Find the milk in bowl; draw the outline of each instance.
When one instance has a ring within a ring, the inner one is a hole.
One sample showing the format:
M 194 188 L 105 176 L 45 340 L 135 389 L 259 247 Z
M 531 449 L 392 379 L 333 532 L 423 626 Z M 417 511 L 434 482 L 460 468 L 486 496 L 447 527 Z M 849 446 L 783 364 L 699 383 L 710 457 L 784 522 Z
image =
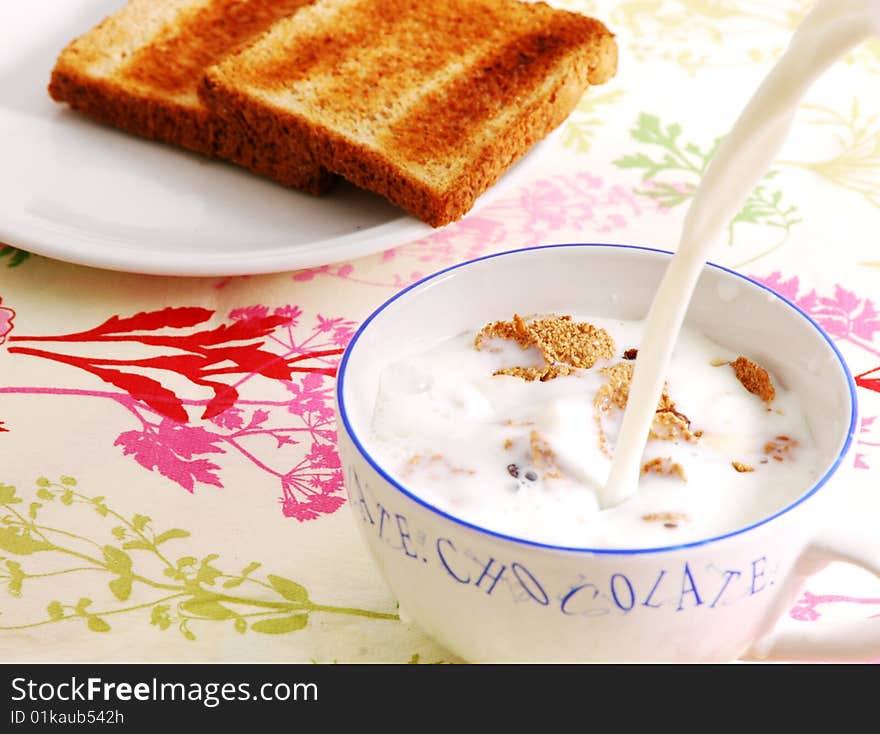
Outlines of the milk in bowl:
M 821 466 L 800 396 L 761 366 L 690 327 L 680 335 L 641 464 L 639 492 L 614 508 L 600 509 L 597 496 L 608 475 L 644 327 L 643 322 L 564 314 L 516 316 L 472 328 L 382 370 L 368 441 L 379 465 L 435 507 L 492 531 L 550 545 L 614 548 L 655 547 L 719 536 L 768 517 L 791 502 L 820 477 Z
M 635 365 L 639 363 L 645 315 L 672 255 L 635 246 L 555 245 L 503 253 L 443 270 L 392 298 L 365 321 L 342 357 L 337 387 L 339 447 L 351 515 L 406 619 L 465 660 L 506 662 L 667 661 L 726 661 L 749 655 L 818 658 L 832 653 L 777 645 L 774 624 L 792 606 L 807 575 L 830 560 L 846 560 L 876 571 L 880 557 L 875 535 L 856 532 L 863 520 L 845 495 L 857 415 L 852 379 L 836 347 L 809 317 L 762 285 L 722 268 L 706 266 L 697 284 L 639 465 L 638 492 L 613 506 L 602 506 L 598 490 L 607 479 Z M 855 657 L 880 652 L 880 640 L 856 637 Z

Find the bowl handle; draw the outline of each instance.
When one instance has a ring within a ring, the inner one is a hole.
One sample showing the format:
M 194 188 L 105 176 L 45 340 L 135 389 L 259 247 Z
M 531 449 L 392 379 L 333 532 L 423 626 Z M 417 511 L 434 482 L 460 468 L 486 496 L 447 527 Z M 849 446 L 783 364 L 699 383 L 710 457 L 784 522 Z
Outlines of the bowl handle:
M 864 662 L 880 659 L 880 618 L 861 620 L 800 625 L 803 629 L 775 629 L 758 640 L 743 657 L 744 660 L 763 661 Z M 797 595 L 806 578 L 816 573 L 832 562 L 842 562 L 856 565 L 880 577 L 880 540 L 875 532 L 839 525 L 837 530 L 815 540 L 805 549 L 787 583 L 791 586 L 781 594 L 781 599 L 792 599 Z

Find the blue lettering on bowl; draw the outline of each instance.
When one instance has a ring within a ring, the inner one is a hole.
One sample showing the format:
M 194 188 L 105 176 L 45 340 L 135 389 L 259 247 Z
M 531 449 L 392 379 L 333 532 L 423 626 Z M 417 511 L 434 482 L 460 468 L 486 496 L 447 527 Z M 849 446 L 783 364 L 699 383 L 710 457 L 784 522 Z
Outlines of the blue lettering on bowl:
M 701 607 L 709 610 L 731 605 L 762 592 L 773 585 L 773 569 L 768 573 L 768 558 L 763 554 L 742 569 L 732 568 L 710 564 L 697 574 L 688 560 L 680 568 L 660 567 L 650 577 L 650 583 L 636 582 L 630 575 L 617 571 L 593 579 L 581 577 L 556 596 L 560 604 L 551 604 L 552 596 L 536 574 L 520 561 L 507 561 L 491 556 L 484 560 L 477 560 L 469 552 L 461 553 L 452 537 L 437 537 L 433 542 L 426 532 L 412 526 L 407 516 L 389 509 L 371 497 L 369 487 L 351 468 L 348 485 L 351 501 L 364 525 L 389 547 L 418 562 L 418 567 L 432 574 L 431 566 L 442 569 L 446 576 L 457 584 L 471 587 L 488 596 L 495 596 L 500 582 L 521 589 L 520 599 L 553 609 L 567 616 L 594 616 L 615 613 L 627 615 L 641 610 L 673 608 L 677 611 Z M 434 558 L 427 550 L 432 544 L 434 548 Z

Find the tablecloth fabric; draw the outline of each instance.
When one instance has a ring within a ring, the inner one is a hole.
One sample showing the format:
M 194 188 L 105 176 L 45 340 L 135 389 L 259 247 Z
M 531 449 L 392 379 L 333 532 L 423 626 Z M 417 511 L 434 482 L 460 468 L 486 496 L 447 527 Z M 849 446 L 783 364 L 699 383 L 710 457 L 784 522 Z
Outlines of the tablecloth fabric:
M 683 214 L 716 144 L 780 52 L 810 4 L 801 0 L 626 0 L 599 2 L 577 0 L 557 4 L 599 17 L 618 35 L 620 70 L 611 83 L 589 90 L 550 150 L 518 190 L 425 239 L 348 262 L 264 276 L 192 279 L 113 273 L 50 260 L 4 245 L 0 254 L 0 661 L 455 661 L 455 657 L 398 617 L 395 602 L 365 548 L 346 500 L 335 444 L 334 377 L 340 354 L 361 320 L 399 289 L 444 266 L 496 251 L 559 242 L 614 242 L 675 249 Z M 880 518 L 880 93 L 880 40 L 873 40 L 839 63 L 809 91 L 784 150 L 717 245 L 712 259 L 760 280 L 798 304 L 830 333 L 858 379 L 861 422 L 852 483 L 853 516 Z M 817 624 L 835 618 L 868 619 L 880 613 L 880 582 L 862 570 L 835 564 L 811 579 L 783 625 Z

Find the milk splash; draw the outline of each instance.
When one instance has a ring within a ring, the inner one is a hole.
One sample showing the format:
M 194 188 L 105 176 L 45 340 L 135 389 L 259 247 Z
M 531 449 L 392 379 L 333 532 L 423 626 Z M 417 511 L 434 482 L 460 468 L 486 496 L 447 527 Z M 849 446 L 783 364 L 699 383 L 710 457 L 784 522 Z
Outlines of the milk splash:
M 880 0 L 820 0 L 791 38 L 788 49 L 769 73 L 719 147 L 696 192 L 684 222 L 679 246 L 667 269 L 652 302 L 632 382 L 629 399 L 607 483 L 599 492 L 599 504 L 605 508 L 615 506 L 636 493 L 642 464 L 641 459 L 672 354 L 695 286 L 719 232 L 734 216 L 783 146 L 800 100 L 809 87 L 834 62 L 869 36 L 880 33 Z

